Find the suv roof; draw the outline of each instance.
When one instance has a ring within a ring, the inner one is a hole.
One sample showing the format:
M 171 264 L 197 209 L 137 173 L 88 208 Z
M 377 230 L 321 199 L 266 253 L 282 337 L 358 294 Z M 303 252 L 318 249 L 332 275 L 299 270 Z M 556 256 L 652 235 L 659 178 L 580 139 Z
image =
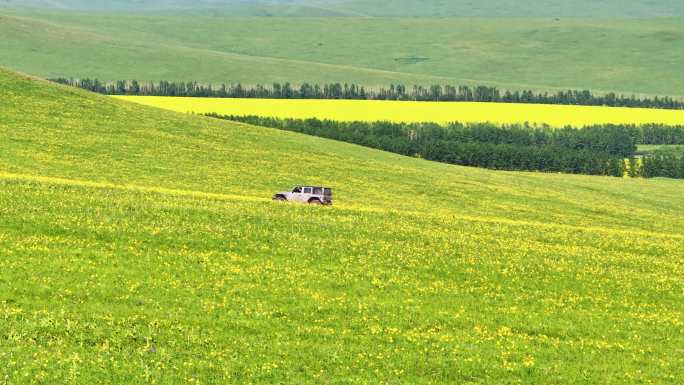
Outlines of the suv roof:
M 326 189 L 330 189 L 332 188 L 322 186 L 304 185 L 297 185 L 294 187 L 311 188 L 317 188 Z

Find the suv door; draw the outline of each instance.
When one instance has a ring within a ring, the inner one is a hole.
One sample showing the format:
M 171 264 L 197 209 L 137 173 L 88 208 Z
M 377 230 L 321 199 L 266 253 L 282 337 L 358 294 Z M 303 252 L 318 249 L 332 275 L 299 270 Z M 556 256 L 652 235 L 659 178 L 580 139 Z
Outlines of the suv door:
M 305 187 L 303 188 L 303 192 L 301 195 L 301 202 L 308 202 L 312 195 L 312 187 Z
M 293 189 L 289 199 L 291 201 L 296 201 L 298 202 L 302 200 L 303 190 L 304 189 L 300 186 L 298 186 L 294 188 Z

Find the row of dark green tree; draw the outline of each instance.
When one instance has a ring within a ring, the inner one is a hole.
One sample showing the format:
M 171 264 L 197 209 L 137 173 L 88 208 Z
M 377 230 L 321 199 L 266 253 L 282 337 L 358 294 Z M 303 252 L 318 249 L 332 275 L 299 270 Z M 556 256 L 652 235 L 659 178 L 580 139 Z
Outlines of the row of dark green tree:
M 650 132 L 656 128 L 669 129 L 663 126 L 633 126 L 599 125 L 582 128 L 567 127 L 558 129 L 543 126 L 517 125 L 500 126 L 488 123 L 477 123 L 469 124 L 453 123 L 446 126 L 434 123 L 348 122 L 314 119 L 282 119 L 254 116 L 229 116 L 207 114 L 212 117 L 307 134 L 351 143 L 404 155 L 453 164 L 503 170 L 557 172 L 621 177 L 627 174 L 637 177 L 664 177 L 681 178 L 684 171 L 684 157 L 658 155 L 636 160 L 637 144 L 644 139 L 644 132 Z
M 684 179 L 684 156 L 677 156 L 670 154 L 655 154 L 653 155 L 642 158 L 640 164 L 638 161 L 634 170 L 630 172 L 630 176 L 650 178 L 655 177 L 663 177 L 680 179 Z M 630 160 L 631 162 L 635 162 L 635 160 Z M 629 167 L 627 168 L 630 170 L 633 168 Z
M 360 85 L 335 83 L 319 85 L 306 83 L 296 86 L 289 83 L 266 85 L 245 86 L 238 84 L 225 84 L 215 85 L 175 81 L 145 82 L 120 80 L 113 82 L 106 82 L 96 79 L 57 78 L 52 81 L 85 89 L 94 92 L 113 95 L 168 96 L 199 97 L 242 98 L 311 99 L 344 99 L 422 101 L 460 101 L 546 104 L 629 107 L 673 109 L 684 109 L 684 101 L 674 99 L 670 97 L 657 97 L 651 98 L 620 95 L 613 93 L 597 95 L 587 90 L 577 90 L 559 91 L 554 93 L 526 91 L 503 91 L 494 87 L 480 86 L 447 86 L 435 85 L 427 87 L 417 85 L 410 87 L 400 84 L 387 87 L 369 88 Z
M 651 124 L 646 125 L 636 126 L 628 126 L 637 144 L 670 145 L 680 145 L 684 144 L 684 125 L 673 125 Z

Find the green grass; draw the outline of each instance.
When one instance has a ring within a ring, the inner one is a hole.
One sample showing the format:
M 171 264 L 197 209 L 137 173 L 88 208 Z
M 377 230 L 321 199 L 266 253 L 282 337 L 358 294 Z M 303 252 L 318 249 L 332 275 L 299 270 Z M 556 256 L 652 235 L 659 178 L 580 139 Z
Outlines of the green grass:
M 565 17 L 604 18 L 643 17 L 684 15 L 684 5 L 680 2 L 672 0 L 659 1 L 631 0 L 604 0 L 600 1 L 586 0 L 565 1 L 561 0 L 520 0 L 516 1 L 488 0 L 473 1 L 467 0 L 398 0 L 391 2 L 376 0 L 351 0 L 333 2 L 331 9 L 358 13 L 370 16 L 413 17 L 417 16 L 430 17 L 537 17 Z
M 336 16 L 347 16 L 358 15 L 358 12 L 332 9 L 327 6 L 316 1 L 272 1 L 268 0 L 264 1 L 223 0 L 219 2 L 212 0 L 112 0 L 102 1 L 80 0 L 4 0 L 0 3 L 0 7 L 71 10 L 101 11 L 109 11 L 133 13 L 152 13 L 182 11 L 187 14 L 189 12 L 204 12 L 213 14 L 220 12 L 232 17 L 247 16 L 265 17 L 274 16 L 287 16 L 302 17 L 321 16 L 325 17 Z
M 31 6 L 68 9 L 113 10 L 139 12 L 155 10 L 194 9 L 212 9 L 212 12 L 223 11 L 230 15 L 254 15 L 258 16 L 279 15 L 291 15 L 332 14 L 374 16 L 411 17 L 443 17 L 447 16 L 470 17 L 574 17 L 601 18 L 646 17 L 684 15 L 684 4 L 675 0 L 661 0 L 657 1 L 641 0 L 575 0 L 571 2 L 560 0 L 520 0 L 516 1 L 482 0 L 476 2 L 468 0 L 398 0 L 391 2 L 376 0 L 293 0 L 249 1 L 223 0 L 219 2 L 212 0 L 124 0 L 93 1 L 88 0 L 4 0 L 4 4 L 10 6 Z
M 613 384 L 676 384 L 684 367 L 684 330 L 683 313 L 684 182 L 671 180 L 641 180 L 549 174 L 498 172 L 433 163 L 306 136 L 146 108 L 0 71 L 0 335 L 0 381 L 7 384 L 236 383 L 352 383 Z M 333 185 L 338 203 L 329 209 L 271 202 L 270 194 L 298 183 Z
M 655 154 L 653 153 L 671 155 L 684 156 L 684 145 L 638 145 L 638 153 L 642 155 L 649 154 Z
M 681 96 L 684 83 L 678 63 L 684 62 L 684 30 L 681 18 L 633 20 L 519 19 L 386 19 L 364 18 L 237 18 L 216 16 L 171 14 L 164 16 L 51 12 L 6 11 L 0 18 L 0 65 L 45 77 L 96 77 L 107 80 L 123 79 L 156 80 L 195 80 L 203 82 L 239 82 L 248 84 L 278 82 L 354 82 L 372 86 L 400 82 L 407 84 L 489 84 L 511 89 L 530 88 L 538 90 L 572 89 Z

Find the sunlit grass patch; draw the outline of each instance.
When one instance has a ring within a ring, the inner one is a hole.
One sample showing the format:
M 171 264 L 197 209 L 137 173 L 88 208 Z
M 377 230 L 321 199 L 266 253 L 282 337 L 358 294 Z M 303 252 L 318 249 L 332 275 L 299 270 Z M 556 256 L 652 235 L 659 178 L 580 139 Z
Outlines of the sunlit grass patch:
M 683 279 L 684 181 L 646 180 L 484 170 L 446 165 L 288 132 L 153 109 L 1 72 L 0 86 L 9 91 L 0 98 L 0 384 L 254 383 L 319 384 L 519 383 L 526 384 L 677 384 L 684 368 Z M 271 202 L 272 193 L 304 182 L 333 186 L 336 205 L 327 207 Z

